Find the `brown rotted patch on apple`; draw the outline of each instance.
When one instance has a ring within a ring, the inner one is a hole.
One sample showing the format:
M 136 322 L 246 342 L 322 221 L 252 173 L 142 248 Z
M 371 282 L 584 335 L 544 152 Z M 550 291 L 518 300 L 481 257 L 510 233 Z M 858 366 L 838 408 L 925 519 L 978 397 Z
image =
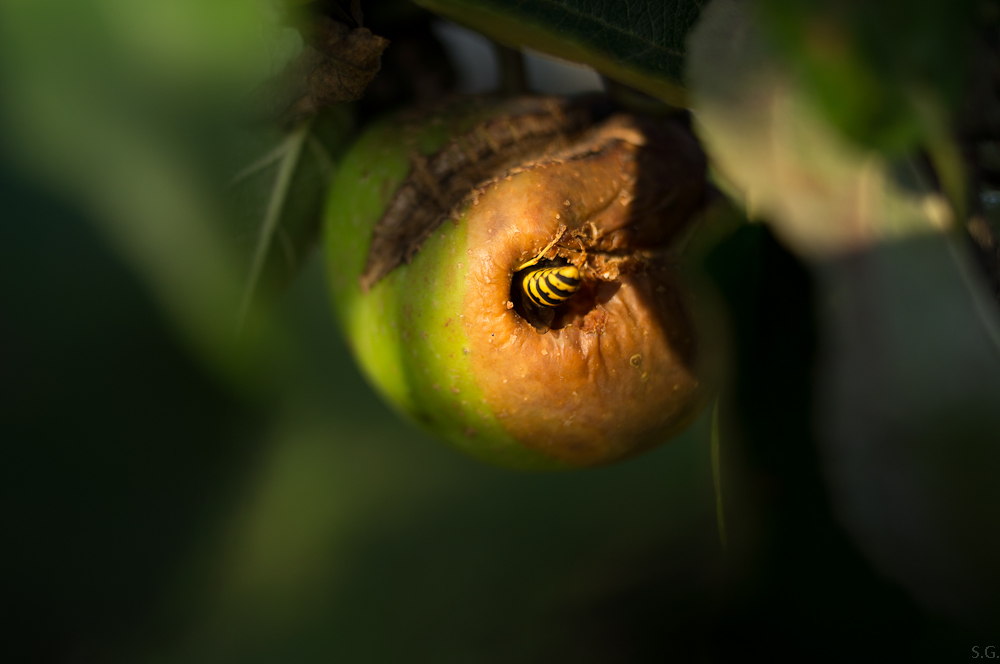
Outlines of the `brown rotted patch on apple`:
M 563 148 L 590 123 L 590 112 L 585 105 L 557 97 L 526 97 L 509 100 L 497 107 L 498 113 L 493 117 L 454 137 L 433 155 L 424 155 L 414 151 L 410 156 L 411 168 L 409 175 L 398 187 L 373 231 L 372 240 L 360 282 L 363 292 L 367 290 L 401 264 L 410 261 L 430 234 L 461 207 L 461 203 L 481 182 L 522 162 L 553 150 Z
M 618 116 L 591 131 L 589 137 L 565 151 L 521 166 L 480 187 L 467 213 L 469 266 L 464 318 L 476 380 L 502 425 L 526 446 L 575 465 L 598 465 L 636 454 L 680 431 L 696 415 L 702 400 L 694 365 L 698 350 L 693 323 L 667 249 L 701 201 L 705 162 L 693 141 L 682 130 L 664 129 Z M 579 290 L 563 304 L 551 309 L 551 320 L 542 325 L 516 303 L 518 267 L 537 259 L 533 267 L 556 264 L 576 264 L 583 280 Z

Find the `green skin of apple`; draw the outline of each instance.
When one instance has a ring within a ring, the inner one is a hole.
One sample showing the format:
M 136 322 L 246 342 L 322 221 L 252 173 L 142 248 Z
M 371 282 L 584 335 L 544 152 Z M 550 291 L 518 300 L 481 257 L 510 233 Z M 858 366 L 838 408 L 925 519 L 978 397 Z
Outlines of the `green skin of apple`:
M 428 156 L 442 147 L 454 133 L 467 131 L 490 115 L 482 111 L 459 117 L 452 113 L 414 126 L 401 124 L 397 118 L 388 118 L 366 131 L 342 162 L 330 194 L 325 217 L 325 246 L 334 308 L 353 353 L 368 380 L 398 412 L 464 452 L 496 465 L 525 470 L 554 470 L 574 467 L 523 446 L 501 427 L 476 384 L 469 356 L 469 338 L 459 320 L 468 261 L 462 261 L 467 252 L 466 223 L 445 221 L 422 246 L 409 264 L 401 264 L 364 294 L 358 280 L 364 268 L 373 229 L 395 191 L 410 173 L 412 151 Z

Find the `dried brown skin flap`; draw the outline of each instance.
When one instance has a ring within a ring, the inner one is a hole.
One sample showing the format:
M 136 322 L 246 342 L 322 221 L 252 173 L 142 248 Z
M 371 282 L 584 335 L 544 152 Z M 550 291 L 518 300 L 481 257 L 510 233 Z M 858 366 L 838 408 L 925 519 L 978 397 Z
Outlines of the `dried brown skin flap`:
M 563 99 L 539 97 L 512 100 L 504 112 L 451 139 L 440 151 L 427 157 L 413 152 L 411 173 L 396 191 L 374 229 L 365 267 L 360 279 L 362 290 L 366 292 L 377 282 L 415 254 L 424 240 L 449 216 L 454 216 L 478 185 L 516 165 L 564 147 L 586 127 L 591 118 L 586 106 L 571 104 Z
M 685 291 L 665 249 L 700 205 L 704 194 L 705 160 L 693 139 L 682 130 L 654 125 L 629 117 L 618 117 L 593 130 L 570 149 L 516 168 L 484 185 L 465 214 L 469 262 L 463 319 L 477 382 L 491 408 L 508 432 L 528 447 L 577 466 L 603 464 L 641 452 L 679 432 L 698 414 L 706 395 L 697 374 L 699 346 Z M 551 330 L 541 333 L 509 303 L 515 270 L 543 250 L 563 227 L 568 231 L 553 250 L 555 255 L 578 265 L 584 275 L 584 288 L 556 310 Z
M 300 55 L 279 75 L 262 86 L 256 95 L 265 115 L 289 124 L 314 114 L 336 103 L 360 100 L 366 88 L 381 68 L 381 55 L 390 43 L 387 39 L 373 34 L 366 28 L 360 27 L 352 29 L 344 24 L 325 17 L 319 17 L 307 36 L 309 43 Z

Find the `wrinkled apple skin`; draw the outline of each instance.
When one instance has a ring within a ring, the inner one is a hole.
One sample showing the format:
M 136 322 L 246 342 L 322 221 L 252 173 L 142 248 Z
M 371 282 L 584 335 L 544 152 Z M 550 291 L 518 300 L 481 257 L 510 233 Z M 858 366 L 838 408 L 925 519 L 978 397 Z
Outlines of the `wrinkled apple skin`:
M 324 228 L 329 277 L 335 310 L 353 352 L 366 377 L 397 411 L 466 453 L 501 466 L 531 470 L 552 470 L 600 465 L 631 456 L 668 439 L 692 422 L 705 402 L 706 388 L 698 378 L 694 356 L 698 347 L 679 274 L 667 265 L 619 278 L 609 290 L 604 283 L 597 286 L 615 294 L 605 302 L 611 332 L 597 333 L 571 326 L 541 334 L 510 308 L 506 291 L 516 266 L 543 249 L 561 222 L 580 225 L 561 204 L 572 199 L 583 217 L 610 218 L 602 223 L 620 226 L 630 197 L 608 206 L 600 194 L 604 185 L 613 200 L 616 190 L 614 163 L 598 163 L 591 181 L 576 183 L 558 164 L 499 179 L 480 189 L 477 200 L 440 225 L 422 244 L 409 263 L 400 264 L 365 292 L 360 283 L 374 229 L 395 191 L 411 172 L 414 152 L 429 156 L 458 132 L 467 131 L 492 112 L 478 107 L 471 112 L 449 111 L 411 123 L 394 116 L 370 127 L 342 161 L 329 198 Z M 497 234 L 524 239 L 523 246 L 495 240 Z M 590 193 L 578 196 L 573 188 L 584 184 Z M 509 199 L 512 218 L 500 218 Z M 562 209 L 562 221 L 547 212 Z M 650 313 L 643 309 L 652 302 L 657 309 Z M 620 242 L 613 233 L 604 242 Z

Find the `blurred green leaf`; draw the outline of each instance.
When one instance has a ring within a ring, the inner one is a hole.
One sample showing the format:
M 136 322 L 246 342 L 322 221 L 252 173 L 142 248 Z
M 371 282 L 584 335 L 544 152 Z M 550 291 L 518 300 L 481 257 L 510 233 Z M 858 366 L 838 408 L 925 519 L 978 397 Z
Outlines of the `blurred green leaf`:
M 529 47 L 545 53 L 590 65 L 602 73 L 677 106 L 685 105 L 683 77 L 687 35 L 698 19 L 703 3 L 696 0 L 665 0 L 656 3 L 604 2 L 597 0 L 414 0 L 420 5 L 481 32 L 501 43 L 515 48 Z
M 241 293 L 238 247 L 226 231 L 228 213 L 221 179 L 210 166 L 222 149 L 222 138 L 252 89 L 283 66 L 300 45 L 295 32 L 283 26 L 277 6 L 267 2 L 182 0 L 168 3 L 136 3 L 125 0 L 40 0 L 0 4 L 0 108 L 5 130 L 2 137 L 15 163 L 51 190 L 74 200 L 146 283 L 183 337 L 207 362 L 245 388 L 257 382 L 262 359 L 275 348 L 274 326 L 260 318 L 254 335 L 236 343 L 236 325 Z
M 996 307 L 984 291 L 970 258 L 941 231 L 957 217 L 914 158 L 889 160 L 880 149 L 853 140 L 830 120 L 798 71 L 762 35 L 759 19 L 742 3 L 713 0 L 691 40 L 689 72 L 697 126 L 716 167 L 744 200 L 749 214 L 763 218 L 795 253 L 810 259 L 824 296 L 818 317 L 819 365 L 813 376 L 817 386 L 815 432 L 834 513 L 878 572 L 904 587 L 928 609 L 979 625 L 995 625 L 998 608 L 996 473 L 1000 463 L 996 441 L 1000 335 Z M 760 417 L 761 403 L 749 404 L 745 418 Z M 919 138 L 926 144 L 939 140 L 925 132 Z M 787 361 L 788 346 L 782 343 L 780 357 Z
M 336 161 L 354 125 L 350 109 L 339 105 L 285 132 L 270 126 L 261 127 L 244 138 L 241 153 L 254 155 L 230 182 L 230 192 L 236 205 L 240 226 L 248 231 L 245 236 L 254 238 L 241 305 L 240 321 L 244 319 L 254 300 L 272 295 L 291 280 L 306 261 L 318 238 L 322 205 L 328 185 L 334 174 Z
M 962 213 L 938 192 L 914 159 L 891 162 L 878 151 L 852 142 L 827 120 L 794 73 L 763 37 L 756 17 L 745 5 L 727 0 L 716 0 L 707 9 L 691 40 L 688 77 L 691 85 L 696 127 L 716 170 L 745 205 L 748 216 L 766 219 L 785 242 L 800 256 L 817 257 L 862 248 L 878 241 L 953 228 L 956 215 Z M 948 193 L 961 188 L 961 174 L 942 181 Z M 937 152 L 946 158 L 955 154 L 949 142 L 942 141 Z
M 904 2 L 845 2 L 833 0 L 805 3 L 794 0 L 763 0 L 758 4 L 766 33 L 792 67 L 828 121 L 853 140 L 884 152 L 899 154 L 949 128 L 948 113 L 956 108 L 961 98 L 975 44 L 975 26 L 983 7 L 972 0 L 920 0 Z M 928 114 L 928 106 L 938 109 Z

